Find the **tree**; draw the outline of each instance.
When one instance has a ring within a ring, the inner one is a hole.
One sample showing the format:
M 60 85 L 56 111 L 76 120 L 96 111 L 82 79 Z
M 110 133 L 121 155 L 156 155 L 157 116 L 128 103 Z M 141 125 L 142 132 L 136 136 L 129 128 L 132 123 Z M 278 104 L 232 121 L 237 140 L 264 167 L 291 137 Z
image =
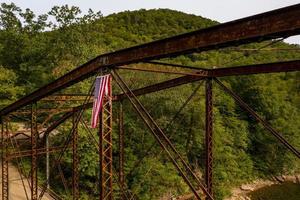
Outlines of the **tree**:
M 23 94 L 23 88 L 19 86 L 16 85 L 16 81 L 17 79 L 16 75 L 13 71 L 0 66 L 0 86 L 1 84 L 0 91 L 0 109 L 6 106 L 14 101 L 20 96 Z
M 21 11 L 22 10 L 13 3 L 9 4 L 3 3 L 1 3 L 0 12 L 0 28 L 3 30 L 19 31 L 21 29 L 22 25 L 20 20 L 18 19 L 17 14 L 19 14 Z

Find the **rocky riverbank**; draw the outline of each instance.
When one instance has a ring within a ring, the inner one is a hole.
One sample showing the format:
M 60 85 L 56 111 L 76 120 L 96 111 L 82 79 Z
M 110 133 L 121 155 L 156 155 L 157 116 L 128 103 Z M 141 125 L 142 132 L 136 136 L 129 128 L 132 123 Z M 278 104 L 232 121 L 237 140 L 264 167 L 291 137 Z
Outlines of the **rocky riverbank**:
M 268 180 L 266 180 L 260 179 L 247 184 L 244 184 L 237 188 L 233 188 L 232 193 L 231 197 L 224 199 L 227 200 L 251 200 L 251 198 L 247 195 L 252 192 L 259 189 L 276 184 L 280 184 L 284 182 L 291 182 L 300 184 L 300 175 L 298 174 L 299 175 L 287 176 L 281 176 L 273 177 L 272 179 Z

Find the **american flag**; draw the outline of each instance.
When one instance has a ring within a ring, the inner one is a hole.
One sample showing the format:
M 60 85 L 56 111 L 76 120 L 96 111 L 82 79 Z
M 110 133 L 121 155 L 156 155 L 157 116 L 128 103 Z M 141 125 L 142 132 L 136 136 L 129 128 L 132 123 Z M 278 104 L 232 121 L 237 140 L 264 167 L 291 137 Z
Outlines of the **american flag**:
M 110 83 L 111 79 L 109 73 L 108 75 L 100 76 L 97 77 L 95 83 L 94 97 L 92 113 L 91 122 L 91 126 L 92 128 L 96 128 L 97 127 L 98 119 L 99 114 L 102 108 L 103 100 L 104 96 L 111 95 L 110 93 L 111 89 L 110 91 L 111 84 Z

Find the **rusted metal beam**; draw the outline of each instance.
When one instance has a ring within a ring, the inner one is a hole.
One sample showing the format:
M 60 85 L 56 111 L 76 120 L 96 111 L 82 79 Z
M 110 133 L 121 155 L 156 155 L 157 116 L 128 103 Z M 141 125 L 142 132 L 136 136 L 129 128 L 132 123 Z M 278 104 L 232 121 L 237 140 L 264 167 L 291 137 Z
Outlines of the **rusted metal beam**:
M 124 138 L 125 140 L 124 131 L 124 118 L 123 105 L 123 101 L 119 102 L 119 117 L 118 121 L 119 129 L 119 182 L 121 190 L 123 191 L 125 187 L 124 170 Z M 120 199 L 123 200 L 125 199 L 125 196 L 122 192 L 120 195 Z
M 272 63 L 268 63 L 251 65 L 243 66 L 232 67 L 215 69 L 210 70 L 209 75 L 211 77 L 222 77 L 226 76 L 247 75 L 256 74 L 269 73 L 290 72 L 296 71 L 300 71 L 300 60 L 296 60 L 292 61 L 280 62 Z
M 53 95 L 46 97 L 40 100 L 43 101 L 84 101 L 86 98 L 86 96 L 82 95 L 76 96 L 75 94 L 74 96 L 68 95 Z
M 38 134 L 37 125 L 37 105 L 38 104 L 34 103 L 31 108 L 32 112 L 31 110 L 31 200 L 37 200 L 38 191 L 38 187 L 37 170 L 38 172 L 37 165 L 37 156 L 38 158 L 37 151 Z
M 45 137 L 45 145 L 46 153 L 45 157 L 46 165 L 46 180 L 50 180 L 50 156 L 49 141 L 49 135 Z M 50 181 L 47 181 L 47 189 L 50 189 Z
M 240 66 L 227 68 L 213 69 L 209 70 L 209 77 L 220 77 L 224 76 L 245 75 L 255 74 L 268 73 L 272 73 L 287 72 L 300 71 L 300 60 L 293 61 L 281 62 L 262 64 L 254 65 Z M 190 83 L 198 81 L 203 79 L 206 77 L 192 76 L 188 75 L 186 76 L 181 76 L 181 77 L 165 81 L 155 84 L 151 85 L 141 88 L 133 90 L 134 95 L 137 96 L 148 94 L 171 88 Z M 120 101 L 127 98 L 123 92 L 122 94 L 114 95 L 113 98 L 114 101 Z M 88 103 L 85 108 L 90 108 L 92 105 L 92 103 Z M 75 107 L 75 110 L 80 108 L 83 106 Z
M 242 66 L 233 67 L 227 68 L 213 69 L 209 70 L 208 75 L 210 77 L 221 77 L 226 76 L 245 75 L 256 74 L 267 73 L 290 72 L 296 71 L 300 71 L 300 60 L 291 61 L 281 62 L 262 64 Z M 151 93 L 170 88 L 197 81 L 204 79 L 204 77 L 190 76 L 184 76 L 166 81 L 152 85 L 144 87 L 139 89 L 133 90 L 133 93 L 137 96 Z M 118 94 L 120 95 L 115 95 L 114 100 L 120 100 L 126 98 L 126 94 Z
M 30 157 L 32 155 L 33 151 L 31 150 L 22 150 L 24 151 L 12 152 L 7 155 L 7 157 L 9 160 L 19 158 L 26 157 Z M 48 149 L 48 153 L 53 153 L 58 152 L 64 148 L 62 147 L 49 147 Z M 37 155 L 42 155 L 47 153 L 47 148 L 39 148 L 35 150 Z
M 205 183 L 206 183 L 207 190 L 212 197 L 213 195 L 213 186 L 212 182 L 213 168 L 213 150 L 212 152 L 213 144 L 213 116 L 212 89 L 212 80 L 213 79 L 209 78 L 206 81 L 206 85 L 205 89 L 206 93 L 206 129 L 205 140 L 206 160 Z M 205 200 L 209 200 L 208 196 Z
M 100 180 L 99 187 L 100 191 L 99 200 L 113 200 L 113 166 L 112 147 L 113 149 L 112 142 L 112 98 L 111 93 L 112 95 L 111 86 L 108 95 L 104 96 L 103 102 L 103 106 L 101 111 L 99 123 L 99 153 L 100 175 Z M 111 84 L 111 81 L 108 82 Z
M 8 125 L 6 119 L 1 118 L 1 139 L 2 147 L 1 156 L 2 174 L 2 200 L 8 200 L 9 198 L 9 178 L 8 161 L 8 156 L 7 158 L 8 150 L 8 129 Z
M 242 75 L 253 74 L 268 73 L 289 72 L 296 71 L 300 71 L 300 59 L 295 61 L 279 62 L 273 63 L 253 65 L 233 67 L 229 68 L 211 69 L 208 76 L 213 76 L 220 77 L 225 76 Z M 177 78 L 165 81 L 131 91 L 137 96 L 148 94 L 171 88 L 190 83 L 198 81 L 203 79 L 206 77 L 192 76 L 187 75 Z M 83 106 L 74 107 L 72 112 L 65 113 L 60 119 L 55 122 L 45 131 L 45 135 L 48 134 L 67 119 L 72 116 L 73 111 L 80 110 Z M 126 99 L 126 95 L 124 93 L 113 96 L 113 101 L 120 101 Z M 90 108 L 92 107 L 92 103 L 88 103 L 83 107 Z
M 277 47 L 273 48 L 264 48 L 260 49 L 252 48 L 246 48 L 232 47 L 234 48 L 226 49 L 221 50 L 224 51 L 231 51 L 246 52 L 253 52 L 268 51 L 300 51 L 300 49 L 298 48 L 275 48 Z
M 72 97 L 76 96 L 80 97 L 85 96 L 83 97 L 91 96 L 91 95 L 83 93 L 58 93 L 50 95 L 53 97 L 58 96 L 56 97 L 63 96 L 68 96 Z
M 71 130 L 71 131 L 68 135 L 65 141 L 64 142 L 63 148 L 60 150 L 59 155 L 52 163 L 52 168 L 57 166 L 58 167 L 60 172 L 61 172 L 60 167 L 61 160 L 64 154 L 69 146 L 70 142 L 72 138 L 72 133 L 74 130 L 73 126 Z M 39 195 L 39 200 L 41 200 L 43 197 L 47 189 L 47 184 L 49 180 L 46 180 L 46 181 L 43 185 L 41 189 L 41 191 Z M 76 118 L 75 123 L 77 125 L 79 121 L 81 116 L 82 116 L 83 112 L 82 111 L 84 110 L 77 110 L 80 112 L 76 112 Z M 66 192 L 67 190 L 67 186 L 63 173 L 60 173 Z M 75 113 L 71 113 L 74 114 L 75 114 Z
M 218 84 L 222 90 L 231 96 L 238 104 L 241 108 L 249 113 L 254 117 L 256 121 L 260 123 L 281 143 L 291 152 L 299 159 L 300 159 L 300 151 L 297 149 L 292 145 L 278 132 L 265 120 L 259 115 L 247 104 L 241 99 L 241 97 L 236 94 L 231 90 L 227 87 L 220 81 L 216 78 L 215 77 L 215 82 L 218 83 Z
M 73 157 L 72 168 L 72 190 L 73 200 L 78 200 L 79 198 L 79 165 L 78 146 L 78 124 L 76 124 L 76 119 L 74 114 L 72 122 L 73 126 L 72 142 L 72 148 L 73 152 L 72 157 Z
M 299 34 L 300 32 L 300 3 L 292 6 L 287 7 L 256 15 L 207 28 L 184 34 L 160 40 L 105 54 L 99 56 L 82 65 L 75 69 L 49 84 L 39 89 L 25 97 L 6 107 L 0 111 L 0 115 L 4 115 L 40 99 L 55 92 L 73 84 L 90 76 L 101 68 L 106 67 L 112 68 L 118 66 L 168 57 L 194 52 L 198 52 L 215 49 L 258 41 L 268 40 L 276 38 Z
M 63 148 L 60 152 L 60 154 L 54 161 L 52 167 L 59 166 L 62 158 L 68 147 L 72 138 L 72 134 L 74 130 L 75 126 L 73 126 L 70 133 L 68 135 L 65 141 L 64 142 Z M 84 106 L 78 110 L 73 110 L 72 114 L 76 114 L 75 123 L 76 127 L 77 126 L 82 116 L 85 109 L 86 102 L 89 102 L 89 100 L 91 96 L 89 95 L 88 95 L 86 100 L 83 104 Z M 42 185 L 41 191 L 39 195 L 39 200 L 41 200 L 47 189 L 47 184 L 49 180 L 48 178 L 43 186 Z M 91 94 L 93 89 L 93 87 L 90 87 L 88 94 Z M 66 186 L 65 183 L 64 186 Z
M 205 187 L 194 173 L 190 167 L 180 154 L 175 148 L 169 139 L 164 133 L 144 107 L 122 79 L 114 70 L 112 74 L 114 79 L 120 88 L 126 95 L 132 105 L 152 134 L 161 147 L 168 156 L 172 163 L 184 180 L 194 194 L 197 199 L 201 199 L 196 189 L 196 187 L 201 189 L 206 196 L 213 200 L 213 198 L 208 192 Z
M 208 74 L 208 70 L 203 70 L 185 71 L 181 71 L 169 70 L 155 69 L 136 67 L 122 67 L 124 66 L 117 68 L 119 69 L 137 71 L 150 72 L 154 73 L 158 73 L 178 75 L 185 75 L 202 76 L 207 76 Z
M 178 68 L 193 70 L 207 70 L 206 68 L 202 68 L 198 67 L 188 66 L 179 64 L 169 63 L 162 62 L 152 61 L 145 61 L 147 62 L 143 62 L 145 63 L 157 65 L 159 65 Z
M 228 76 L 243 75 L 247 75 L 263 73 L 270 73 L 285 72 L 300 71 L 300 61 L 298 60 L 294 60 L 292 61 L 288 61 L 272 63 L 267 63 L 248 65 L 244 66 L 230 67 L 224 67 L 216 69 L 206 69 L 193 67 L 191 68 L 195 70 L 194 71 L 186 72 L 191 74 L 185 74 L 188 75 L 198 76 L 219 77 Z M 181 65 L 165 63 L 155 62 L 146 62 L 146 63 L 162 65 L 180 67 Z M 190 67 L 188 66 L 182 66 L 185 67 Z M 128 68 L 129 69 L 131 67 L 127 67 L 126 69 Z M 131 68 L 134 70 L 136 69 Z M 185 72 L 181 73 L 184 74 Z
M 37 112 L 38 114 L 43 113 L 53 113 L 68 112 L 72 110 L 72 107 L 69 107 L 65 108 L 41 108 L 37 110 Z M 30 116 L 31 110 L 29 109 L 21 109 L 16 111 L 15 111 L 10 114 L 13 114 L 17 115 L 24 114 L 24 115 L 29 114 Z
M 294 61 L 281 62 L 262 64 L 252 65 L 232 67 L 228 68 L 213 69 L 209 70 L 209 77 L 220 77 L 224 76 L 245 75 L 265 73 L 272 73 L 285 72 L 300 71 L 300 60 L 296 60 Z M 131 91 L 137 96 L 143 95 L 159 91 L 186 84 L 198 81 L 203 79 L 206 77 L 192 76 L 189 75 L 165 81 Z M 113 100 L 115 101 L 119 101 L 126 98 L 125 94 L 114 95 Z M 93 104 L 88 104 L 87 108 Z
M 136 97 L 137 96 L 138 96 L 155 92 L 162 90 L 167 89 L 185 84 L 197 81 L 204 79 L 204 77 L 192 76 L 183 76 L 181 77 L 165 81 L 152 85 L 148 86 L 138 89 L 132 91 Z M 116 100 L 121 100 L 126 98 L 126 94 L 121 94 L 117 95 L 113 98 Z
M 156 92 L 174 87 L 189 83 L 198 81 L 204 79 L 204 77 L 192 76 L 183 76 L 181 77 L 165 81 L 152 85 L 137 89 L 132 91 L 136 97 L 137 96 L 138 96 L 151 93 Z M 64 115 L 60 120 L 56 122 L 48 128 L 45 132 L 45 133 L 50 131 L 50 132 L 54 129 L 60 124 L 71 116 L 71 112 L 69 112 Z M 124 99 L 126 99 L 126 94 L 125 95 L 124 93 L 113 96 L 113 101 L 120 101 Z M 87 104 L 72 108 L 74 109 L 72 110 L 80 110 L 83 106 L 86 108 L 90 108 L 94 105 L 91 103 L 87 103 Z
M 190 76 L 184 76 L 177 78 L 166 81 L 138 89 L 131 91 L 136 95 L 134 96 L 138 96 L 155 92 L 173 87 L 179 86 L 185 84 L 197 81 L 204 79 L 204 77 Z M 73 112 L 80 110 L 83 107 L 87 108 L 91 108 L 93 104 L 91 103 L 87 103 L 87 104 L 76 107 L 73 108 L 71 112 L 65 113 L 60 119 L 56 121 L 49 127 L 47 129 L 44 133 L 44 136 L 48 134 L 73 115 Z M 118 94 L 120 95 L 115 95 L 113 98 L 114 101 L 119 101 L 126 98 L 126 94 Z
M 295 61 L 279 62 L 273 63 L 253 65 L 233 67 L 229 68 L 212 69 L 210 72 L 210 76 L 222 77 L 223 76 L 244 75 L 251 74 L 270 73 L 285 72 L 300 71 L 300 59 Z M 137 96 L 143 95 L 163 90 L 197 81 L 204 79 L 204 77 L 190 76 L 183 76 L 181 77 L 165 81 L 131 91 Z M 53 130 L 67 119 L 73 115 L 73 111 L 65 114 L 58 120 L 51 125 L 45 132 L 45 135 L 49 134 Z M 115 101 L 119 101 L 126 98 L 125 94 L 114 95 L 113 100 Z M 86 108 L 92 107 L 92 103 L 87 103 Z M 82 106 L 74 107 L 73 110 L 79 110 Z
M 62 117 L 49 126 L 44 133 L 43 138 L 44 138 L 48 135 L 56 128 L 61 124 L 71 117 L 74 113 L 72 108 L 72 111 L 69 112 L 64 114 Z

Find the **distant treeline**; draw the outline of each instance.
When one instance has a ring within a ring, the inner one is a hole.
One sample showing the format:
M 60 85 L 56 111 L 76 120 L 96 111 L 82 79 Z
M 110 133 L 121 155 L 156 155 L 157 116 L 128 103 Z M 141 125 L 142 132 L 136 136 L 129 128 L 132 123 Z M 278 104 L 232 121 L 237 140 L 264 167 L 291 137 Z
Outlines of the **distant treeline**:
M 36 16 L 30 9 L 22 10 L 13 3 L 9 4 L 2 3 L 0 9 L 0 107 L 2 108 L 10 103 L 44 85 L 100 54 L 111 51 L 215 25 L 219 23 L 202 17 L 166 9 L 127 11 L 103 17 L 101 12 L 90 11 L 83 15 L 78 7 L 70 6 L 53 7 L 47 14 Z M 240 109 L 231 97 L 223 93 L 217 85 L 213 85 L 214 118 L 214 169 L 213 182 L 216 199 L 221 199 L 230 194 L 231 188 L 258 178 L 267 178 L 275 175 L 300 173 L 300 162 L 247 113 Z M 126 186 L 141 199 L 157 199 L 170 196 L 177 196 L 189 193 L 188 188 L 167 158 L 158 145 L 149 152 L 145 152 L 153 144 L 154 140 L 128 102 L 124 100 L 125 116 L 125 164 Z M 177 148 L 199 176 L 203 175 L 205 163 L 204 145 L 205 125 L 205 108 L 204 87 L 200 88 L 189 103 L 167 129 L 168 124 L 181 106 L 200 83 L 194 83 L 140 97 L 141 101 L 170 138 Z M 253 108 L 289 141 L 300 150 L 300 117 L 299 72 L 221 78 L 222 82 L 236 92 Z M 300 51 L 237 51 L 231 47 L 222 50 L 191 54 L 162 61 L 205 68 L 234 66 L 300 59 Z M 95 147 L 91 142 L 85 129 L 79 126 L 80 186 L 82 199 L 97 199 L 91 194 L 95 193 L 99 170 L 97 161 L 98 157 Z M 132 89 L 172 78 L 176 76 L 119 70 L 122 76 Z M 264 46 L 282 49 L 299 49 L 299 45 L 292 45 L 281 42 L 267 41 L 260 43 L 254 43 L 237 47 L 241 49 L 258 49 Z M 92 77 L 61 92 L 63 93 L 87 93 L 92 82 Z M 60 145 L 70 131 L 71 121 L 58 128 L 60 133 L 50 139 L 52 145 Z M 62 163 L 67 182 L 71 184 L 72 155 L 69 151 L 64 157 Z M 50 179 L 51 185 L 56 192 L 64 194 L 66 199 L 71 198 L 63 189 L 58 173 Z M 114 141 L 115 168 L 118 169 L 117 126 L 115 126 Z M 54 107 L 58 105 L 49 102 L 38 105 L 42 107 Z M 40 176 L 44 177 L 44 163 L 41 156 Z M 64 104 L 65 107 L 79 105 L 78 102 Z M 83 118 L 88 121 L 91 114 L 87 111 Z M 114 93 L 121 92 L 114 84 Z M 142 157 L 141 165 L 134 167 Z M 113 111 L 117 113 L 117 103 Z M 116 186 L 116 195 L 119 191 Z

